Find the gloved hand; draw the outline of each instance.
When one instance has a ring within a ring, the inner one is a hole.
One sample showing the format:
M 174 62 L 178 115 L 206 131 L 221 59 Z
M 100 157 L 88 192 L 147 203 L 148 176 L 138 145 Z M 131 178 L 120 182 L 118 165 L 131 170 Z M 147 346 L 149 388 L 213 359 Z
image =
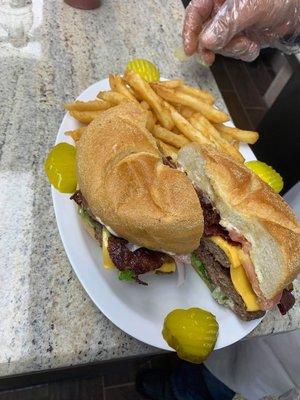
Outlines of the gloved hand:
M 217 53 L 251 62 L 257 57 L 261 48 L 269 46 L 292 52 L 291 44 L 300 32 L 300 0 L 192 0 L 187 8 L 183 31 L 184 48 L 187 56 L 199 51 L 205 63 L 212 64 Z M 289 37 L 286 43 L 281 39 Z

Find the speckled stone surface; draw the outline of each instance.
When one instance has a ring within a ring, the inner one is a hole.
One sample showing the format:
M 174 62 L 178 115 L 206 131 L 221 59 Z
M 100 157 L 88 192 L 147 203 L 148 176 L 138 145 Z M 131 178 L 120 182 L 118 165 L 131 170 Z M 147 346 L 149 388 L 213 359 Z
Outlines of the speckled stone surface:
M 157 350 L 137 341 L 120 331 L 94 306 L 74 274 L 65 254 L 56 226 L 49 185 L 43 172 L 43 161 L 48 150 L 53 145 L 63 114 L 62 103 L 73 99 L 92 83 L 107 76 L 109 72 L 121 72 L 129 58 L 144 57 L 154 61 L 166 77 L 183 76 L 190 84 L 198 84 L 212 91 L 218 99 L 217 104 L 224 109 L 224 105 L 210 71 L 193 62 L 181 64 L 173 56 L 173 50 L 180 42 L 183 8 L 180 0 L 127 0 L 104 0 L 100 9 L 88 12 L 72 9 L 61 1 L 24 1 L 24 7 L 21 0 L 18 8 L 11 9 L 6 1 L 0 1 L 0 97 L 1 101 L 0 122 L 0 183 L 1 225 L 0 290 L 0 376 L 156 352 Z M 262 335 L 296 329 L 300 325 L 299 294 L 297 305 L 290 314 L 282 318 L 277 311 L 271 312 L 252 335 Z

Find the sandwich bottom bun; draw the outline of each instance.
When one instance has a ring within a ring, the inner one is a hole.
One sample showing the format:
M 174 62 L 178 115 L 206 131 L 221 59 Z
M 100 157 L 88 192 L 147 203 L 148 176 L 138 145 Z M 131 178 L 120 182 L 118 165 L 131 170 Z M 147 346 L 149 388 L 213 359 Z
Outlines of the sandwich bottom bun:
M 256 175 L 242 164 L 237 162 L 226 155 L 209 146 L 201 146 L 193 144 L 181 149 L 178 155 L 178 162 L 186 172 L 196 187 L 206 193 L 221 216 L 220 224 L 229 230 L 235 229 L 239 233 L 243 235 L 251 245 L 250 256 L 261 293 L 267 301 L 275 298 L 296 276 L 300 271 L 300 228 L 294 213 L 284 200 Z

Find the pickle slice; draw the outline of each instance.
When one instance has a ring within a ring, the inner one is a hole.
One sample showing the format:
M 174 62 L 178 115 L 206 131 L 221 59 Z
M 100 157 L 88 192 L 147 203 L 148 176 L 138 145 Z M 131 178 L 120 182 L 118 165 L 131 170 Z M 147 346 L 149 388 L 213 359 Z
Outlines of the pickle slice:
M 281 175 L 270 166 L 260 161 L 247 161 L 249 162 L 245 162 L 245 165 L 255 173 L 265 182 L 270 185 L 275 192 L 279 193 L 282 189 L 284 184 Z
M 160 80 L 160 74 L 158 69 L 155 64 L 145 59 L 135 59 L 130 61 L 129 61 L 126 67 L 126 70 L 132 70 L 134 71 L 142 77 L 145 81 L 150 82 L 156 82 Z
M 209 355 L 213 351 L 218 335 L 219 326 L 214 315 L 209 312 L 199 308 L 192 308 L 188 309 L 175 309 L 166 316 L 164 323 L 162 334 L 169 346 L 176 350 L 178 357 L 184 360 L 194 363 L 202 363 Z

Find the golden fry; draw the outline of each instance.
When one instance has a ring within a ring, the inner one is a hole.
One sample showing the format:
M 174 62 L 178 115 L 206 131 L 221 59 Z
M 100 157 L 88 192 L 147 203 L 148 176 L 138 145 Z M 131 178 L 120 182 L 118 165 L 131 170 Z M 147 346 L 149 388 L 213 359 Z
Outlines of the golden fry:
M 80 122 L 85 124 L 89 124 L 91 122 L 96 118 L 103 112 L 101 111 L 72 111 L 74 110 L 70 111 L 70 115 Z
M 222 132 L 219 130 L 217 131 L 220 133 L 221 137 L 228 141 L 228 142 L 234 144 L 232 143 L 236 142 L 236 141 L 232 136 L 227 134 L 227 133 Z M 216 127 L 217 124 L 213 125 Z
M 237 150 L 239 150 L 240 144 L 241 143 L 237 141 L 233 141 L 232 144 Z
M 97 97 L 109 102 L 113 105 L 117 105 L 119 104 L 124 100 L 129 100 L 126 96 L 117 92 L 113 91 L 104 91 L 98 93 Z
M 241 142 L 252 144 L 256 143 L 259 137 L 259 135 L 257 132 L 253 131 L 242 130 L 234 127 L 229 127 L 222 124 L 216 124 L 215 126 L 217 130 L 223 134 L 225 134 L 229 135 L 234 139 Z
M 155 120 L 153 114 L 150 110 L 147 110 L 147 118 L 146 127 L 150 132 L 154 132 L 153 131 L 155 124 Z
M 182 135 L 182 133 L 175 125 L 172 129 L 172 132 L 178 135 Z
M 81 101 L 76 101 L 72 103 L 65 103 L 63 107 L 69 111 L 99 111 L 108 109 L 112 106 L 109 102 L 100 100 L 93 100 L 85 102 Z
M 215 128 L 205 117 L 200 114 L 194 114 L 190 119 L 191 124 L 200 131 L 210 140 L 212 145 L 219 149 L 224 151 L 237 161 L 244 162 L 244 159 L 240 152 L 231 144 L 223 138 L 221 136 L 219 132 Z
M 175 79 L 173 80 L 161 81 L 157 84 L 160 84 L 166 87 L 171 88 L 176 88 L 183 85 L 184 83 L 185 82 L 181 79 Z
M 67 131 L 65 133 L 65 135 L 71 136 L 74 141 L 77 142 L 81 137 L 86 128 L 87 127 L 82 127 L 75 130 L 69 131 Z
M 190 142 L 189 141 L 186 137 L 182 136 L 184 135 L 179 135 L 162 127 L 158 125 L 155 125 L 153 130 L 152 133 L 155 138 L 158 139 L 179 149 Z
M 185 93 L 200 99 L 201 100 L 211 105 L 214 104 L 215 100 L 213 96 L 208 92 L 203 90 L 186 85 L 183 85 L 179 87 L 177 91 L 180 92 Z
M 123 80 L 120 76 L 116 75 L 109 74 L 109 83 L 112 90 L 113 91 L 121 94 L 133 101 L 137 101 L 137 100 L 127 87 Z
M 184 118 L 189 119 L 195 112 L 194 110 L 187 106 L 181 106 L 180 113 Z
M 176 162 L 177 158 L 178 149 L 170 145 L 165 143 L 162 141 L 158 139 L 156 139 L 158 147 L 163 154 L 167 156 L 169 156 L 174 160 L 175 160 Z
M 136 92 L 148 103 L 155 113 L 162 126 L 168 129 L 172 129 L 173 123 L 169 110 L 164 107 L 160 98 L 152 89 L 150 85 L 145 81 L 136 73 L 132 70 L 128 71 L 128 69 L 125 73 L 124 77 L 126 81 L 133 89 Z
M 181 104 L 189 107 L 196 111 L 200 112 L 202 114 L 209 120 L 213 122 L 225 122 L 229 120 L 229 116 L 223 112 L 218 110 L 214 108 L 210 105 L 194 97 L 184 93 L 180 93 L 173 89 L 169 89 L 161 86 L 162 85 L 153 84 L 152 86 L 158 95 L 164 99 L 172 103 Z
M 208 145 L 212 143 L 199 131 L 192 126 L 189 121 L 188 121 L 172 106 L 167 103 L 164 104 L 170 109 L 171 115 L 175 125 L 182 134 L 191 141 L 196 143 Z

